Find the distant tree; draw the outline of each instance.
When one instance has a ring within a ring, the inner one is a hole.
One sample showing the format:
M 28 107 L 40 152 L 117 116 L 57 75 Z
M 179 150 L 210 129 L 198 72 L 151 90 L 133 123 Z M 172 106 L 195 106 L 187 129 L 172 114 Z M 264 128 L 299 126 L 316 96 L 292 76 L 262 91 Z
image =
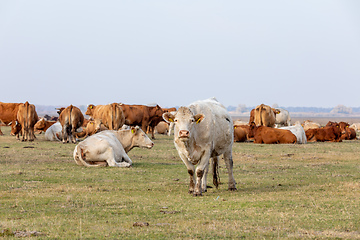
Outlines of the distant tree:
M 339 113 L 350 114 L 352 113 L 352 109 L 351 107 L 347 107 L 343 105 L 338 105 L 329 113 Z

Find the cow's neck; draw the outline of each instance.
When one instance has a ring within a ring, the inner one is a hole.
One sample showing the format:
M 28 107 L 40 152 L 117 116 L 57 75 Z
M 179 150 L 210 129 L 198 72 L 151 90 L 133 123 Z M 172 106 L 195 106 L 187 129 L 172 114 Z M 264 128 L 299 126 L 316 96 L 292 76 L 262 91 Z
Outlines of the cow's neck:
M 199 147 L 196 143 L 196 142 L 195 138 L 191 137 L 188 141 L 183 141 L 178 138 L 175 140 L 176 144 L 182 147 L 186 152 L 186 154 L 189 160 L 194 164 L 196 164 L 200 159 L 202 154 L 201 151 L 201 147 Z
M 135 146 L 133 142 L 133 135 L 135 135 L 131 133 L 131 130 L 119 130 L 118 133 L 118 139 L 122 145 L 126 153 L 127 153 Z

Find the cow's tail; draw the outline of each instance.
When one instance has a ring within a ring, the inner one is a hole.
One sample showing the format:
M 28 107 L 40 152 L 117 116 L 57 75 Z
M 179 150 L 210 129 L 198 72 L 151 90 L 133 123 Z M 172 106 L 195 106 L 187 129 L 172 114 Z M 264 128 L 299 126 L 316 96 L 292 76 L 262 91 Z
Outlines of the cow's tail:
M 79 144 L 75 147 L 75 148 L 73 156 L 74 156 L 74 159 L 77 165 L 89 167 L 101 167 L 104 165 L 96 164 L 90 164 L 87 162 L 86 161 L 86 152 L 81 148 Z
M 122 110 L 120 106 L 116 103 L 112 103 L 111 107 L 112 109 L 112 113 L 113 129 L 116 130 L 120 129 L 124 123 L 124 119 Z
M 220 183 L 219 167 L 218 164 L 218 157 L 214 157 L 212 158 L 213 168 L 212 166 L 213 174 L 213 184 L 214 184 L 217 189 Z

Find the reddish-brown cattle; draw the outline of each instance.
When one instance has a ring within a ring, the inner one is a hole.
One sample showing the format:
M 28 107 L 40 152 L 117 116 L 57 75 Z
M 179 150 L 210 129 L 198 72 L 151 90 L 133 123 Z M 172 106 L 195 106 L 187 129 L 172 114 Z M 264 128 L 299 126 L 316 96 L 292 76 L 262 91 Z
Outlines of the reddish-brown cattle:
M 12 127 L 15 127 L 16 123 L 15 123 L 17 116 L 18 108 L 21 103 L 6 103 L 0 102 L 0 122 L 1 122 L 6 125 L 7 125 L 10 123 L 12 123 Z M 0 135 L 4 135 L 3 134 L 0 127 Z
M 117 130 L 121 128 L 125 122 L 125 118 L 124 115 L 122 108 L 116 103 L 111 103 L 113 104 L 103 105 L 98 105 L 96 106 L 92 104 L 89 105 L 85 114 L 90 116 L 94 119 L 98 119 L 102 121 L 102 124 L 106 127 L 111 130 Z
M 253 122 L 257 125 L 255 126 L 262 126 L 273 127 L 275 123 L 277 110 L 270 107 L 270 106 L 264 104 L 260 104 L 262 105 L 259 105 L 254 109 L 250 112 L 250 118 L 249 123 L 250 125 L 252 121 Z
M 162 115 L 164 112 L 161 107 L 157 105 L 151 107 L 143 105 L 134 105 L 120 104 L 121 107 L 124 113 L 125 119 L 125 124 L 131 126 L 141 126 L 141 128 L 145 133 L 146 131 L 151 122 L 151 128 L 152 138 L 154 138 L 154 129 L 157 124 L 162 120 Z
M 326 126 L 321 128 L 311 129 L 306 130 L 305 132 L 307 139 L 308 142 L 318 142 L 316 141 L 322 142 L 326 141 L 337 142 L 341 142 L 341 133 L 340 128 L 338 123 L 329 123 L 327 124 L 331 126 Z
M 71 141 L 76 144 L 76 130 L 83 124 L 84 118 L 84 117 L 81 111 L 78 107 L 71 105 L 70 105 L 61 112 L 59 118 L 59 122 L 61 123 L 63 136 L 63 143 L 67 143 L 67 142 Z
M 354 129 L 349 127 L 350 125 L 349 123 L 343 122 L 339 122 L 339 125 L 341 133 L 341 140 L 352 140 L 356 139 L 356 131 Z
M 22 141 L 33 141 L 35 137 L 34 132 L 34 126 L 38 120 L 38 116 L 36 112 L 35 107 L 33 104 L 29 104 L 28 102 L 23 103 L 25 104 L 20 104 L 18 108 L 17 117 L 17 123 L 22 126 L 21 127 Z M 18 140 L 19 138 L 19 132 L 16 133 Z
M 247 134 L 245 129 L 239 126 L 235 125 L 234 128 L 234 141 L 237 142 L 243 142 L 247 141 Z
M 39 131 L 39 133 L 44 132 L 51 126 L 57 122 L 55 121 L 45 120 L 45 118 L 41 118 L 34 126 L 35 131 Z
M 297 139 L 295 135 L 288 130 L 279 129 L 263 126 L 256 126 L 253 122 L 250 126 L 250 128 L 249 135 L 254 137 L 254 143 L 276 144 L 282 144 L 291 143 L 293 144 L 297 142 Z

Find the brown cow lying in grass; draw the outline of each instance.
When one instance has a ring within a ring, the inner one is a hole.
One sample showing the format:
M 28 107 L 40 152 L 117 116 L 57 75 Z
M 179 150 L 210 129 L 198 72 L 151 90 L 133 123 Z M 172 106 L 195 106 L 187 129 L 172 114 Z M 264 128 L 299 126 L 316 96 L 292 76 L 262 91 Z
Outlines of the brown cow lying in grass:
M 251 123 L 250 126 L 249 135 L 250 137 L 254 137 L 254 143 L 276 144 L 281 144 L 294 143 L 298 142 L 296 137 L 291 131 L 287 130 L 273 128 L 269 127 L 261 126 L 256 127 L 255 123 Z
M 327 126 L 320 128 L 313 129 L 309 129 L 305 131 L 308 143 L 309 142 L 323 142 L 327 141 L 336 142 L 341 142 L 341 131 L 338 123 L 328 123 L 328 126 Z

